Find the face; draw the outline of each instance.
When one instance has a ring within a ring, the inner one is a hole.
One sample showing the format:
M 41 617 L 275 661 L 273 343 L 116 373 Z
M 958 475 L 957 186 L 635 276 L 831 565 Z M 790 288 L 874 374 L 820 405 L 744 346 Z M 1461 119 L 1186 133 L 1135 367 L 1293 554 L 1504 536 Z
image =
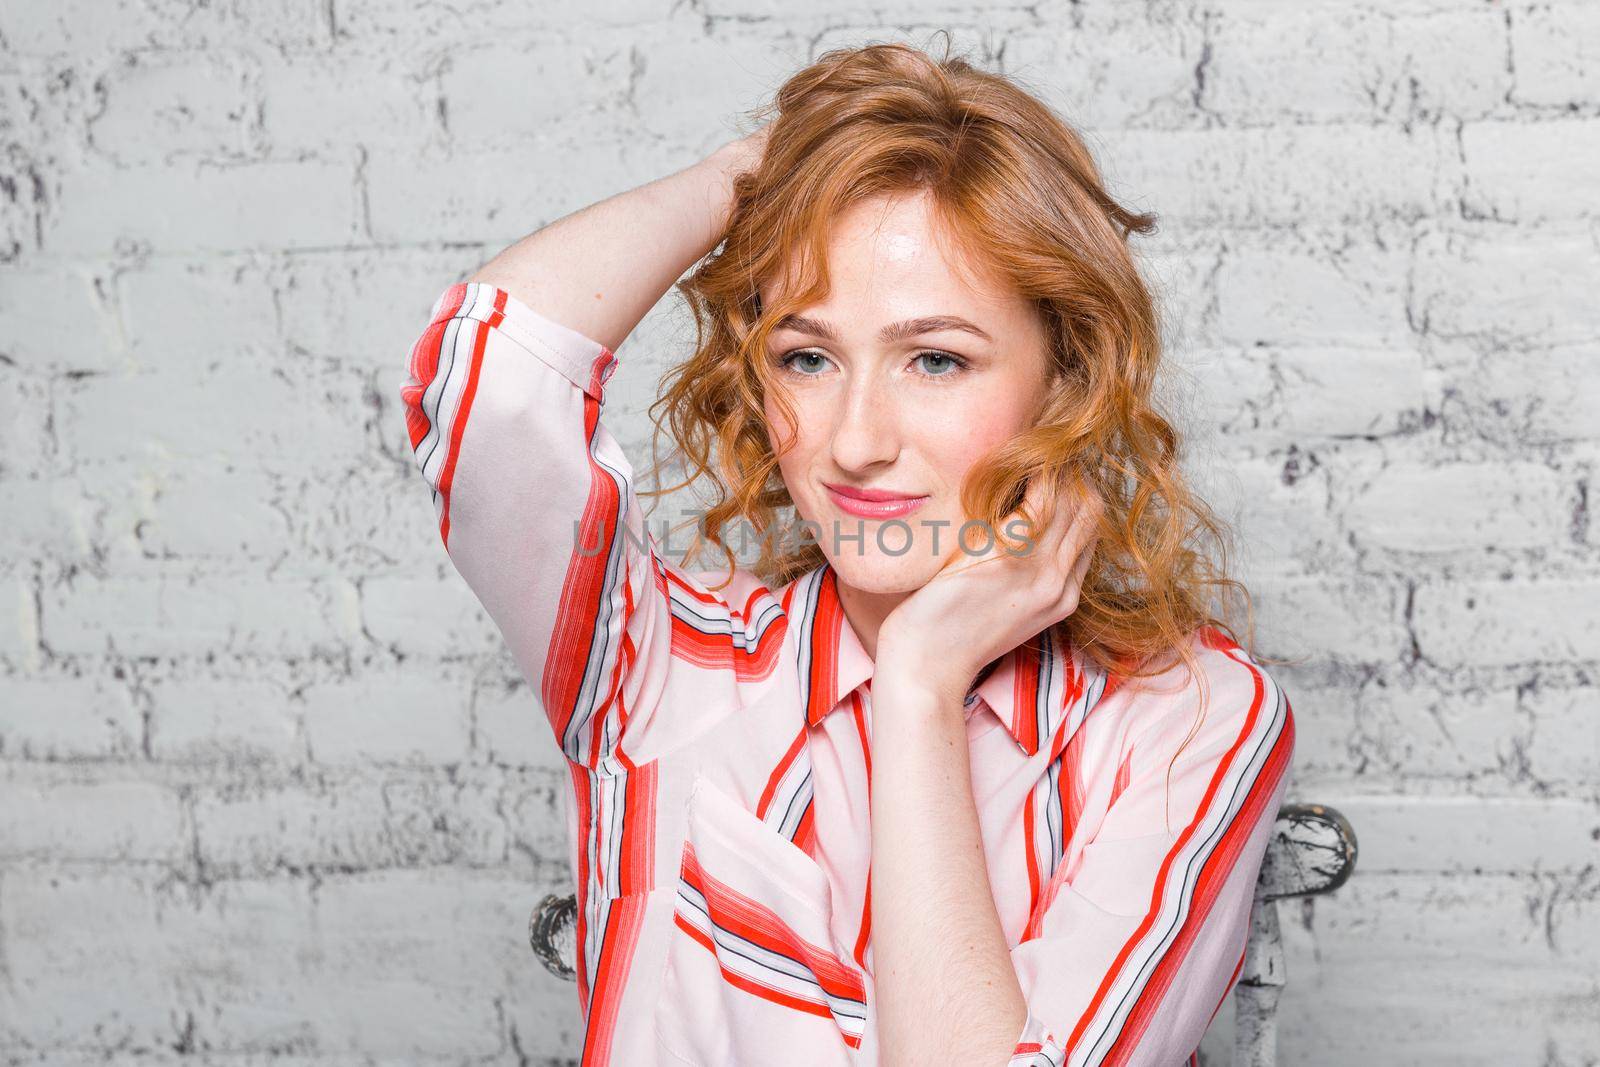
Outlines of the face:
M 819 525 L 813 533 L 844 584 L 871 595 L 908 593 L 924 585 L 958 548 L 957 532 L 968 517 L 960 507 L 959 490 L 970 467 L 1031 424 L 1042 402 L 1049 364 L 1045 324 L 1029 302 L 978 267 L 939 229 L 926 192 L 860 202 L 835 222 L 828 248 L 831 294 L 791 317 L 770 334 L 767 354 L 773 379 L 789 400 L 799 425 L 787 423 L 769 391 L 764 405 L 784 480 L 801 517 Z M 859 494 L 892 496 L 881 503 L 859 499 Z M 769 306 L 777 293 L 763 286 L 762 301 Z

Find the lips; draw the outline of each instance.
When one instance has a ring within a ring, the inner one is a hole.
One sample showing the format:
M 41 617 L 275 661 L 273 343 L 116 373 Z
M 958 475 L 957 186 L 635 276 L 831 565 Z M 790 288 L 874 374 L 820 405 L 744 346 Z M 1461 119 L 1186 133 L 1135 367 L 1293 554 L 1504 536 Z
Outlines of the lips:
M 849 487 L 823 483 L 830 498 L 840 510 L 857 517 L 879 519 L 899 517 L 916 510 L 930 498 L 926 495 L 912 495 L 880 489 Z

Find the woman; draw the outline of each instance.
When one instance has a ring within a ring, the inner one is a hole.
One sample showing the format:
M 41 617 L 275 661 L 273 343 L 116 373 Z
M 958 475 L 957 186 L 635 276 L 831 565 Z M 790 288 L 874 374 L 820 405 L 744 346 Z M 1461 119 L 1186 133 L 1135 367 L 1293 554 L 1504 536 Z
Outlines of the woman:
M 1078 137 L 1033 96 L 962 61 L 884 44 L 829 53 L 781 87 L 771 123 L 682 171 L 588 207 L 527 236 L 441 296 L 414 350 L 402 395 L 417 461 L 433 489 L 443 541 L 535 688 L 570 768 L 585 1064 L 1188 1063 L 1242 963 L 1254 882 L 1286 783 L 1295 727 L 1283 692 L 1206 608 L 1204 590 L 1238 587 L 1187 542 L 1194 530 L 1222 531 L 1178 475 L 1175 433 L 1149 402 L 1159 351 L 1156 312 L 1126 245 L 1154 222 L 1115 203 Z M 680 287 L 698 318 L 699 340 L 661 399 L 681 452 L 720 492 L 699 530 L 728 556 L 724 571 L 684 571 L 645 530 L 627 459 L 598 416 L 621 342 L 685 271 Z M 737 517 L 763 534 L 760 560 L 738 569 L 718 529 Z M 793 504 L 808 537 L 773 537 L 776 509 Z

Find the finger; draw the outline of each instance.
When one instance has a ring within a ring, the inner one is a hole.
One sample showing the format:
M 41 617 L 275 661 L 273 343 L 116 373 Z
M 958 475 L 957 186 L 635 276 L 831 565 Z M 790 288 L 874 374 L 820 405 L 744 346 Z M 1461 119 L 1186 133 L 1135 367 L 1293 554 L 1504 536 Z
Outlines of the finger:
M 996 536 L 992 541 L 1024 542 L 1018 547 L 1007 547 L 1005 555 L 1026 555 L 1038 549 L 1039 524 L 1036 518 L 1042 514 L 1049 488 L 1042 479 L 1035 475 L 1026 479 L 1023 495 L 1017 506 L 1001 518 Z
M 1044 514 L 1052 496 L 1054 487 L 1051 479 L 1040 474 L 1033 474 L 1028 480 L 1022 506 L 1015 514 L 1023 514 L 1024 510 L 1032 516 L 1031 520 L 1037 524 L 1038 517 Z
M 1070 525 L 1073 514 L 1071 480 L 1070 476 L 1057 473 L 1051 473 L 1042 477 L 1044 485 L 1040 495 L 1039 513 L 1041 522 L 1045 524 L 1039 536 L 1043 547 L 1052 552 L 1058 549 Z
M 1096 489 L 1075 478 L 1072 493 L 1071 517 L 1067 527 L 1067 533 L 1058 547 L 1063 574 L 1071 571 L 1084 545 L 1099 536 L 1099 523 L 1104 511 L 1103 501 Z
M 1083 585 L 1090 567 L 1099 538 L 1095 537 L 1086 543 L 1079 549 L 1076 561 L 1071 568 L 1063 585 L 1063 592 L 1056 609 L 1062 618 L 1076 611 L 1081 599 Z
M 1084 504 L 1092 495 L 1084 489 L 1081 478 L 1073 474 L 1064 475 L 1053 492 L 1055 514 L 1051 517 L 1049 531 L 1044 539 L 1044 547 L 1054 554 L 1071 553 L 1086 535 L 1085 528 L 1098 519 L 1093 510 Z M 1063 564 L 1063 572 L 1068 568 Z
M 1093 485 L 1079 482 L 1075 490 L 1071 536 L 1074 541 L 1080 542 L 1092 536 L 1097 529 L 1104 512 L 1104 501 L 1097 489 Z
M 1097 536 L 1084 545 L 1073 571 L 1074 584 L 1081 589 L 1090 567 L 1099 540 Z
M 1086 502 L 1075 506 L 1066 535 L 1062 539 L 1056 550 L 1061 579 L 1064 585 L 1069 585 L 1074 581 L 1089 544 L 1098 537 L 1097 518 L 1091 506 Z

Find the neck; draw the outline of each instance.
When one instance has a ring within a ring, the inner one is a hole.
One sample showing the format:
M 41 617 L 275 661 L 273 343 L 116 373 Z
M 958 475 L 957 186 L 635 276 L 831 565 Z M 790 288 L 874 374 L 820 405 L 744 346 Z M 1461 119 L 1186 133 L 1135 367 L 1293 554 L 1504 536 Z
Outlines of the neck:
M 842 610 L 866 654 L 875 661 L 878 636 L 883 623 L 891 612 L 910 594 L 906 592 L 875 593 L 856 589 L 846 584 L 836 573 L 835 577 Z

